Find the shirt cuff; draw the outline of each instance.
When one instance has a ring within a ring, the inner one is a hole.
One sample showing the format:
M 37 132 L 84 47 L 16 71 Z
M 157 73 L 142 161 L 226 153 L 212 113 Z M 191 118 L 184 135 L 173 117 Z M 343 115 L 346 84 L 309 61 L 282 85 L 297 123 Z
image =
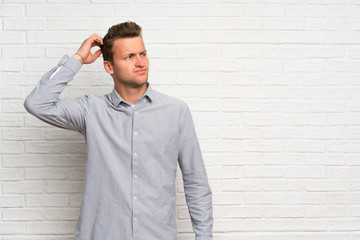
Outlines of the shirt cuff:
M 195 240 L 211 240 L 214 238 L 210 237 L 202 236 L 197 236 Z
M 79 60 L 76 59 L 67 55 L 65 55 L 61 60 L 59 64 L 65 66 L 63 67 L 67 67 L 69 69 L 75 74 L 79 71 L 82 65 Z

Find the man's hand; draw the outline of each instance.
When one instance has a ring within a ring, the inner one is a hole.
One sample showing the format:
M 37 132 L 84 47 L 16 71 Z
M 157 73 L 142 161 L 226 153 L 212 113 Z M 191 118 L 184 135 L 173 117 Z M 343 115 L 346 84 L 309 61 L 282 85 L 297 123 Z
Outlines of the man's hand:
M 83 64 L 89 64 L 94 62 L 101 54 L 101 49 L 99 49 L 93 53 L 91 51 L 92 48 L 96 46 L 100 47 L 103 43 L 103 41 L 102 37 L 95 33 L 88 38 L 84 41 L 78 50 L 73 56 L 73 57 L 77 59 Z

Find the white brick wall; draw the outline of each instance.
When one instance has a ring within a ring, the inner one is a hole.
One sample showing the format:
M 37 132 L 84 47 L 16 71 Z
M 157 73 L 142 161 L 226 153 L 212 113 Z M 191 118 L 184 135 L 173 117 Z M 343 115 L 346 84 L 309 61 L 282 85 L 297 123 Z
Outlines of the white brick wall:
M 79 134 L 49 126 L 26 113 L 22 105 L 25 97 L 32 89 L 43 73 L 56 64 L 64 54 L 73 54 L 85 38 L 94 32 L 104 35 L 112 24 L 132 19 L 142 25 L 151 63 L 150 79 L 155 89 L 185 100 L 192 110 L 213 193 L 214 209 L 214 240 L 360 240 L 360 1 L 350 0 L 79 0 L 0 0 L 0 154 L 0 240 L 73 240 L 72 234 L 78 217 L 82 194 L 85 160 L 84 140 Z M 89 92 L 104 94 L 112 89 L 112 80 L 102 69 L 102 63 L 99 59 L 95 64 L 83 68 L 63 94 L 64 97 L 75 97 Z M 194 239 L 184 197 L 182 182 L 179 175 L 177 210 L 180 240 Z

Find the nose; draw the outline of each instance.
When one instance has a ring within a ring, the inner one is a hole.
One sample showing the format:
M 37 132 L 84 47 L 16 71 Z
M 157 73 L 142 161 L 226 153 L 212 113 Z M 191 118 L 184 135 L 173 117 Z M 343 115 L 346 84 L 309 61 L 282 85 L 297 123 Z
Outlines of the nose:
M 143 60 L 140 55 L 137 55 L 136 58 L 135 65 L 138 67 L 143 67 L 143 64 L 144 66 Z

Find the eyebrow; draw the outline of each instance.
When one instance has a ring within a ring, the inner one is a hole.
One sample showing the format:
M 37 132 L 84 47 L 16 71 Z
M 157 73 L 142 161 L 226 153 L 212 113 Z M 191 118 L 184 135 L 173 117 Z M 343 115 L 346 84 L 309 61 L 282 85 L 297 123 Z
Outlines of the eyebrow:
M 129 52 L 122 55 L 123 57 L 126 56 L 131 55 L 135 55 L 137 54 L 133 52 Z M 147 53 L 147 52 L 146 48 L 145 50 L 141 51 L 139 54 Z

